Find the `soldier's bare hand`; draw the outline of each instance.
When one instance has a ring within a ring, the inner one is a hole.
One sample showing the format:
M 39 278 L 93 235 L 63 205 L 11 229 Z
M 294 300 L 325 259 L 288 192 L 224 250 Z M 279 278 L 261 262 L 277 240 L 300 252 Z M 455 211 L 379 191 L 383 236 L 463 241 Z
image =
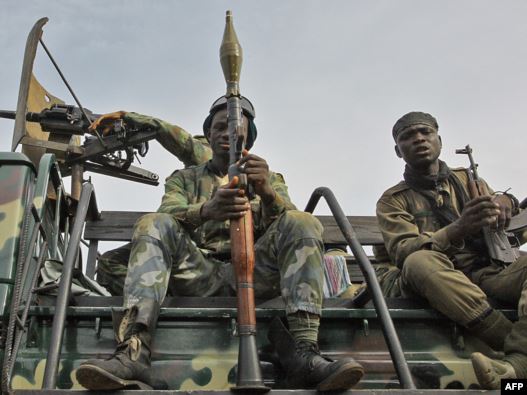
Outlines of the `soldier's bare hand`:
M 253 185 L 256 194 L 260 196 L 264 202 L 272 202 L 276 196 L 270 182 L 269 167 L 265 159 L 253 154 L 249 154 L 247 150 L 242 151 L 242 157 L 238 164 L 242 172 L 246 174 L 248 183 Z
M 465 206 L 461 214 L 460 218 L 455 221 L 447 227 L 447 232 L 449 236 L 450 240 L 462 240 L 464 237 L 472 235 L 480 231 L 483 227 L 495 224 L 500 214 L 500 209 L 498 204 L 493 201 L 491 196 L 479 196 L 469 201 Z
M 506 195 L 498 195 L 494 196 L 493 200 L 499 207 L 500 213 L 498 216 L 497 227 L 500 231 L 508 227 L 512 216 L 512 203 L 510 198 Z
M 101 116 L 90 125 L 89 129 L 92 133 L 96 130 L 100 132 L 105 136 L 109 134 L 113 128 L 115 121 L 122 119 L 127 112 L 125 111 L 117 111 L 111 113 L 105 114 Z
M 226 185 L 219 188 L 211 199 L 203 204 L 201 211 L 201 216 L 204 221 L 211 220 L 224 221 L 224 220 L 240 218 L 245 215 L 245 212 L 251 208 L 248 200 L 244 193 L 244 191 L 237 188 L 238 182 L 238 177 L 233 177 L 233 179 Z

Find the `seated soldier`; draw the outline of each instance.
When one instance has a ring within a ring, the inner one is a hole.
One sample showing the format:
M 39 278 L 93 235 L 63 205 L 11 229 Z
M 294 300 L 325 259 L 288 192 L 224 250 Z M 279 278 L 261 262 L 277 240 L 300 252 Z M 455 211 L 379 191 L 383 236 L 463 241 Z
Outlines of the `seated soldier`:
M 205 123 L 205 133 L 212 150 L 212 159 L 203 164 L 174 172 L 166 181 L 165 192 L 158 212 L 146 215 L 139 219 L 135 226 L 128 270 L 124 286 L 124 316 L 116 320 L 116 337 L 119 341 L 116 352 L 108 360 L 92 360 L 84 362 L 77 370 L 77 380 L 86 388 L 95 390 L 121 388 L 132 382 L 152 383 L 149 369 L 153 335 L 160 307 L 168 290 L 175 295 L 188 296 L 214 296 L 223 294 L 226 289 L 234 293 L 235 281 L 232 265 L 228 262 L 230 250 L 229 231 L 229 219 L 242 217 L 247 210 L 252 210 L 254 220 L 255 248 L 254 286 L 256 296 L 270 298 L 281 294 L 285 302 L 289 328 L 295 342 L 295 350 L 291 355 L 277 349 L 287 373 L 289 384 L 301 387 L 315 387 L 320 390 L 341 390 L 349 388 L 359 381 L 363 374 L 363 368 L 351 358 L 335 361 L 322 357 L 319 352 L 317 341 L 322 299 L 323 275 L 322 260 L 322 226 L 313 215 L 296 210 L 289 198 L 282 175 L 270 171 L 265 160 L 246 151 L 238 164 L 254 189 L 255 197 L 249 201 L 232 182 L 228 183 L 229 147 L 228 141 L 226 100 L 223 96 L 215 102 Z M 257 136 L 253 121 L 254 109 L 248 100 L 242 99 L 244 130 L 249 149 Z
M 106 126 L 111 126 L 117 119 L 122 119 L 124 123 L 138 129 L 150 128 L 157 131 L 156 140 L 168 151 L 178 158 L 184 164 L 185 168 L 205 163 L 212 158 L 212 152 L 204 135 L 193 136 L 180 127 L 156 118 L 132 112 L 119 111 L 103 115 L 92 125 L 92 129 L 101 128 L 106 131 L 110 131 L 109 127 L 105 130 Z M 97 259 L 97 282 L 103 286 L 114 296 L 122 296 L 132 244 L 127 243 L 119 247 L 105 252 Z M 211 118 L 207 118 L 203 128 L 205 129 Z
M 385 191 L 377 204 L 377 217 L 389 257 L 400 268 L 400 279 L 389 276 L 392 284 L 398 282 L 402 289 L 403 296 L 417 295 L 426 299 L 431 306 L 470 331 L 494 349 L 506 352 L 503 360 L 493 360 L 480 353 L 473 353 L 472 362 L 478 381 L 484 389 L 500 389 L 500 378 L 527 378 L 527 256 L 521 256 L 508 266 L 490 259 L 482 241 L 481 231 L 486 225 L 503 228 L 518 210 L 518 201 L 511 195 L 504 193 L 470 199 L 468 191 L 468 175 L 466 169 L 450 169 L 439 157 L 442 146 L 436 119 L 429 114 L 418 112 L 410 112 L 399 119 L 393 127 L 396 154 L 406 162 L 404 181 Z M 513 323 L 499 311 L 493 309 L 489 304 L 487 296 L 506 302 L 518 304 L 519 321 Z

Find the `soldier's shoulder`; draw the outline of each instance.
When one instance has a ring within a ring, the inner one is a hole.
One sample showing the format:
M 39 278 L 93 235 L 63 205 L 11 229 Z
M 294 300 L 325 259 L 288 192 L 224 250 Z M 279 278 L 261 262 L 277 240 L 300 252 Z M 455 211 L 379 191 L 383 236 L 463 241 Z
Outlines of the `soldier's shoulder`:
M 457 167 L 453 168 L 450 168 L 451 171 L 457 174 L 458 173 L 466 173 L 467 169 L 464 167 Z
M 190 177 L 203 172 L 207 164 L 203 162 L 203 164 L 196 165 L 192 165 L 185 168 L 179 169 L 174 170 L 166 179 L 167 181 L 172 178 L 177 177 L 183 177 L 185 178 Z
M 450 168 L 450 171 L 459 179 L 463 181 L 467 180 L 468 178 L 467 169 L 463 167 L 456 167 L 454 168 Z
M 404 192 L 410 189 L 410 188 L 407 183 L 403 180 L 401 181 L 395 185 L 389 188 L 382 194 L 381 199 L 386 197 L 390 197 Z

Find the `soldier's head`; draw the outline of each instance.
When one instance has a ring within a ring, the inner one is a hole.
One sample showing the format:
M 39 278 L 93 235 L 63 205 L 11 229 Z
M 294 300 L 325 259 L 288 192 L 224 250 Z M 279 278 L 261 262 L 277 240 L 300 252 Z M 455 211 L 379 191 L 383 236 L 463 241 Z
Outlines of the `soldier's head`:
M 215 101 L 210 108 L 209 113 L 203 124 L 203 131 L 207 139 L 210 143 L 214 153 L 229 152 L 228 143 L 229 145 L 227 126 L 227 100 L 224 95 Z M 246 138 L 246 149 L 250 149 L 253 145 L 257 135 L 257 130 L 254 123 L 255 111 L 251 102 L 246 97 L 241 97 L 241 103 L 243 118 L 242 123 L 243 125 L 242 132 Z
M 396 144 L 395 149 L 397 156 L 401 158 L 411 167 L 416 169 L 428 167 L 438 161 L 442 146 L 441 138 L 438 133 L 438 124 L 436 119 L 430 114 L 421 112 L 410 112 L 401 117 L 395 124 L 392 130 L 392 134 Z

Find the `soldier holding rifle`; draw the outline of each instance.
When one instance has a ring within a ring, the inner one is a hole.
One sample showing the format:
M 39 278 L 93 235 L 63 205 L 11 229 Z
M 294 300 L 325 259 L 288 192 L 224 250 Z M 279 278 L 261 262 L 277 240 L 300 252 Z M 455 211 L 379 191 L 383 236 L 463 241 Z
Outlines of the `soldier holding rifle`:
M 310 214 L 298 211 L 291 202 L 282 176 L 271 171 L 263 158 L 248 152 L 256 138 L 257 132 L 253 121 L 255 114 L 252 104 L 241 96 L 239 100 L 243 116 L 237 132 L 246 149 L 235 165 L 240 175 L 228 179 L 229 160 L 228 109 L 226 97 L 221 97 L 214 102 L 204 123 L 204 132 L 212 151 L 212 159 L 203 164 L 176 171 L 166 180 L 164 197 L 157 213 L 149 214 L 139 219 L 134 228 L 133 243 L 124 290 L 124 314 L 114 317 L 116 337 L 119 343 L 113 356 L 106 360 L 93 360 L 84 362 L 77 371 L 77 378 L 82 385 L 93 390 L 122 388 L 130 385 L 155 386 L 150 375 L 152 340 L 160 307 L 167 292 L 184 296 L 215 296 L 235 293 L 236 281 L 233 267 L 230 263 L 231 243 L 229 222 L 252 214 L 254 238 L 254 292 L 257 297 L 268 298 L 281 295 L 284 299 L 293 349 L 277 349 L 291 386 L 304 388 L 316 387 L 321 390 L 341 390 L 349 388 L 359 381 L 363 374 L 363 368 L 351 358 L 333 361 L 320 355 L 317 342 L 324 276 L 322 264 L 323 245 L 321 224 Z M 242 174 L 254 191 L 254 195 L 238 186 Z M 124 113 L 113 113 L 107 119 L 124 116 Z M 104 116 L 98 124 L 105 124 Z
M 399 119 L 393 127 L 396 154 L 406 162 L 404 181 L 385 191 L 377 204 L 377 216 L 390 260 L 400 268 L 399 282 L 404 296 L 416 295 L 426 299 L 433 307 L 477 336 L 495 350 L 506 352 L 503 360 L 491 359 L 480 353 L 474 353 L 471 361 L 481 386 L 488 389 L 500 388 L 500 378 L 527 378 L 527 257 L 506 253 L 493 259 L 483 234 L 489 230 L 499 233 L 506 227 L 512 215 L 518 212 L 518 202 L 512 195 L 505 193 L 493 193 L 482 180 L 477 180 L 482 190 L 488 190 L 491 194 L 472 197 L 474 179 L 465 168 L 452 169 L 439 159 L 442 146 L 436 119 L 428 113 L 411 112 Z M 518 321 L 513 323 L 500 312 L 490 306 L 486 296 L 518 305 Z

